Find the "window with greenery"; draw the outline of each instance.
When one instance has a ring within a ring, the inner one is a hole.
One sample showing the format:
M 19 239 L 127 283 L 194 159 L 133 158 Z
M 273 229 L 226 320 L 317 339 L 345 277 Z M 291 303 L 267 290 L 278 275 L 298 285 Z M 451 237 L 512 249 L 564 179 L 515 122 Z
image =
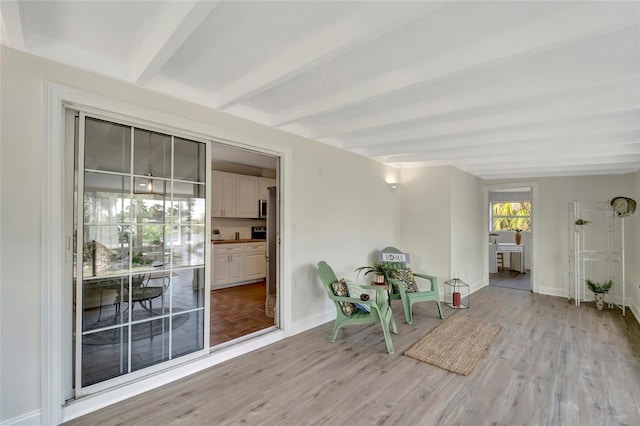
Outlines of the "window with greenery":
M 513 231 L 517 230 L 526 231 L 531 231 L 531 201 L 517 201 L 513 202 L 491 202 L 491 231 Z

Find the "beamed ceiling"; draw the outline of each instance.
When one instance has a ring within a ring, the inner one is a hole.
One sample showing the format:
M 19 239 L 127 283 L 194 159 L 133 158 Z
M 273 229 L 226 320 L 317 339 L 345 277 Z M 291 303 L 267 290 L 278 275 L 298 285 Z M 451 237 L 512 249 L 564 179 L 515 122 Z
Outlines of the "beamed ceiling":
M 542 2 L 321 1 L 193 1 L 1 1 L 2 42 L 10 47 L 186 100 L 401 167 L 450 165 L 485 179 L 636 172 L 640 167 L 640 1 Z

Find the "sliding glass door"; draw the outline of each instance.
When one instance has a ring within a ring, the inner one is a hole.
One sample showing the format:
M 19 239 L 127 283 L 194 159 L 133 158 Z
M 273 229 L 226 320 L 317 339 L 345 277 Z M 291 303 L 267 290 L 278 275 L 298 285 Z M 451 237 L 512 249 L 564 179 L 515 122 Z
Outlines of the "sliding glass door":
M 75 192 L 74 311 L 75 315 L 74 368 L 75 398 L 88 393 L 105 382 L 203 349 L 205 344 L 205 262 L 208 243 L 206 228 L 207 170 L 207 143 L 78 113 L 76 121 Z

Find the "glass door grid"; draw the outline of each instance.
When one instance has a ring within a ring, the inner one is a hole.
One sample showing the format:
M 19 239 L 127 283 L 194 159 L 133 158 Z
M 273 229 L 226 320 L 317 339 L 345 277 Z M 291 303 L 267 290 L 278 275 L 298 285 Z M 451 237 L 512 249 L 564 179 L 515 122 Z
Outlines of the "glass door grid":
M 75 304 L 75 397 L 83 396 L 99 383 L 204 349 L 205 275 L 207 213 L 206 208 L 206 143 L 87 116 L 80 112 L 78 130 L 76 187 Z

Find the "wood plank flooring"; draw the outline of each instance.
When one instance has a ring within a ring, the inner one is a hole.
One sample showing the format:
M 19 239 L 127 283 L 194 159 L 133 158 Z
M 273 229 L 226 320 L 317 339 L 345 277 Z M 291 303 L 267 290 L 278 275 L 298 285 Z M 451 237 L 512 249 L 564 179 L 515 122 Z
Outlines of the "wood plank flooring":
M 328 323 L 170 384 L 72 421 L 70 425 L 238 425 L 371 425 L 640 425 L 640 326 L 629 310 L 624 318 L 619 309 L 598 311 L 588 302 L 577 308 L 565 299 L 505 288 L 486 287 L 471 295 L 471 309 L 455 311 L 443 306 L 444 316 L 465 315 L 502 325 L 502 328 L 470 376 L 460 376 L 406 357 L 401 354 L 440 322 L 434 302 L 414 305 L 414 325 L 406 325 L 399 301 L 392 302 L 399 335 L 392 335 L 396 351 L 394 355 L 387 354 L 379 325 L 354 326 L 341 330 L 335 344 L 328 342 L 333 323 Z
M 530 279 L 531 275 L 528 269 L 525 274 L 518 271 L 503 269 L 496 273 L 489 273 L 489 285 L 492 286 L 516 289 L 530 291 L 531 287 Z

